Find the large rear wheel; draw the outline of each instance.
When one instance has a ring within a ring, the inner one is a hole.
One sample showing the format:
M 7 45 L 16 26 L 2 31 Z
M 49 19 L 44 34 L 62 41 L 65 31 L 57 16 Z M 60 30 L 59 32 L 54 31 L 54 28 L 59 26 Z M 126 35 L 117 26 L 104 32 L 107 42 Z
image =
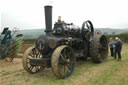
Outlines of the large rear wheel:
M 73 73 L 75 66 L 75 62 L 76 60 L 74 56 L 73 57 L 73 53 L 72 48 L 69 47 L 65 45 L 63 45 L 55 49 L 55 51 L 53 52 L 51 61 L 52 67 L 53 72 L 55 75 L 56 76 L 59 78 L 63 79 L 68 77 L 71 76 L 72 72 Z
M 103 34 L 102 36 L 96 35 L 98 36 L 95 35 L 93 39 L 90 43 L 90 55 L 93 62 L 97 63 L 101 63 L 105 61 L 106 61 L 106 60 L 108 56 L 108 44 L 107 39 Z

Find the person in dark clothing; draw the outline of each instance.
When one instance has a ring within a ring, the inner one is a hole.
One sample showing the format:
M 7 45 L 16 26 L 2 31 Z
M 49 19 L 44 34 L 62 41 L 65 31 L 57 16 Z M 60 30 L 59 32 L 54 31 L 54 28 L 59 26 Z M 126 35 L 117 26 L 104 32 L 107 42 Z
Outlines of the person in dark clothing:
M 114 55 L 114 42 L 112 38 L 110 38 L 109 46 L 110 48 L 111 57 L 115 56 Z
M 116 58 L 117 53 L 118 55 L 118 61 L 121 61 L 121 55 L 122 45 L 122 41 L 117 37 L 114 39 L 116 40 L 115 47 L 115 60 Z

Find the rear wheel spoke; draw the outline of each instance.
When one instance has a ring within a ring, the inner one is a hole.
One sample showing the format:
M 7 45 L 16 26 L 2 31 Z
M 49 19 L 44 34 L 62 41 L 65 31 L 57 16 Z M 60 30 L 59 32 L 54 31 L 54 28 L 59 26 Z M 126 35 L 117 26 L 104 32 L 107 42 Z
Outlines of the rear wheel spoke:
M 65 59 L 61 53 L 60 55 L 63 60 L 65 60 Z
M 65 66 L 66 70 L 69 72 L 71 72 L 67 66 Z

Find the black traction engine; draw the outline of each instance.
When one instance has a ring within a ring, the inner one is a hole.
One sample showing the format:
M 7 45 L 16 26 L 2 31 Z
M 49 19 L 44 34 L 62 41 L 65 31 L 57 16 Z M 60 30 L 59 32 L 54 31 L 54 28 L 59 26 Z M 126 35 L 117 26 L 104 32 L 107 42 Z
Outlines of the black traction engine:
M 91 57 L 92 61 L 96 63 L 100 63 L 105 61 L 107 59 L 108 53 L 108 45 L 107 38 L 103 35 L 94 35 L 94 30 L 92 22 L 88 20 L 83 23 L 81 28 L 77 26 L 76 26 L 72 23 L 67 23 L 63 21 L 61 21 L 61 17 L 59 17 L 58 21 L 55 23 L 53 29 L 52 28 L 52 6 L 45 6 L 45 14 L 46 28 L 45 33 L 46 31 L 46 35 L 40 35 L 38 39 L 35 42 L 35 46 L 28 48 L 25 52 L 23 58 L 23 66 L 26 71 L 33 74 L 41 71 L 45 69 L 43 68 L 47 68 L 51 67 L 54 74 L 59 78 L 66 78 L 70 76 L 73 72 L 75 67 L 76 59 L 80 58 L 84 60 L 87 60 L 88 57 Z

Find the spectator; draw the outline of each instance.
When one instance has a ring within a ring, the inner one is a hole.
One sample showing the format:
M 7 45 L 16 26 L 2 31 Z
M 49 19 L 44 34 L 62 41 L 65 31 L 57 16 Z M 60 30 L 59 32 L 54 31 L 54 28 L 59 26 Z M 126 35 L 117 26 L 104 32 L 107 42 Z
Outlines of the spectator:
M 115 60 L 116 58 L 117 53 L 118 55 L 118 61 L 121 61 L 121 55 L 122 45 L 122 41 L 117 37 L 114 39 L 116 40 L 115 43 Z
M 110 48 L 111 57 L 115 56 L 114 55 L 114 42 L 112 38 L 110 38 L 109 46 Z

